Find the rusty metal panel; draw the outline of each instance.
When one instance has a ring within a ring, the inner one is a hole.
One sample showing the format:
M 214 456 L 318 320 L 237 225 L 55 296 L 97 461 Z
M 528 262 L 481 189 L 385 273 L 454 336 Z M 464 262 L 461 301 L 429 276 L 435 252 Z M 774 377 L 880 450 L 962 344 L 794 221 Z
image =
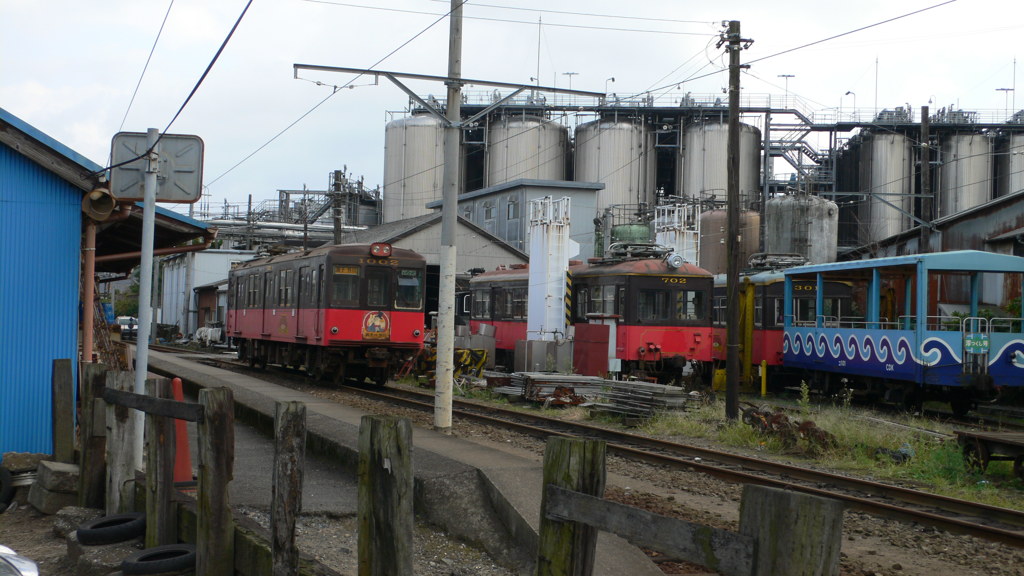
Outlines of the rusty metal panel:
M 0 453 L 9 451 L 50 453 L 52 449 L 51 378 L 53 359 L 78 359 L 79 269 L 81 226 L 81 190 L 6 145 L 0 146 L 0 306 Z

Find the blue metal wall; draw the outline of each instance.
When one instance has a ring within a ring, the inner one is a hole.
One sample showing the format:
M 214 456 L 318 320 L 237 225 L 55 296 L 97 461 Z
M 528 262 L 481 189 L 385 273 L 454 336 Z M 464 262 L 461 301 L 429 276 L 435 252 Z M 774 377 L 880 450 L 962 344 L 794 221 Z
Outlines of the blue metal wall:
M 67 357 L 77 367 L 79 268 L 81 225 L 80 205 L 82 192 L 5 145 L 0 145 L 0 451 L 52 453 L 51 390 L 52 361 Z

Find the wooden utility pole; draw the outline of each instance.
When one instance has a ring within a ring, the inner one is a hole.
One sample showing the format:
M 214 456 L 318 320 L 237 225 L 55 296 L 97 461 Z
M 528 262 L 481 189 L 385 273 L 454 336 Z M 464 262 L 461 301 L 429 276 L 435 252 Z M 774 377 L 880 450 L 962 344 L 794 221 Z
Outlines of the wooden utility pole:
M 444 134 L 444 150 L 442 222 L 441 231 L 438 324 L 436 336 L 436 370 L 434 428 L 449 434 L 452 424 L 453 380 L 454 376 L 455 282 L 457 255 L 455 235 L 457 221 L 461 123 L 461 81 L 462 23 L 462 6 L 466 0 L 451 0 L 448 78 L 447 85 L 446 118 L 449 122 Z
M 931 252 L 930 243 L 932 221 L 934 220 L 934 205 L 931 188 L 929 106 L 921 106 L 921 148 L 920 159 L 921 181 L 921 218 L 924 222 L 921 227 L 919 253 L 926 253 Z
M 726 416 L 730 419 L 737 419 L 739 414 L 739 349 L 740 345 L 738 284 L 739 280 L 739 177 L 740 165 L 739 142 L 740 51 L 744 46 L 740 34 L 740 21 L 730 21 L 727 32 L 719 44 L 726 42 L 730 60 L 729 71 L 729 106 L 727 154 L 727 305 Z

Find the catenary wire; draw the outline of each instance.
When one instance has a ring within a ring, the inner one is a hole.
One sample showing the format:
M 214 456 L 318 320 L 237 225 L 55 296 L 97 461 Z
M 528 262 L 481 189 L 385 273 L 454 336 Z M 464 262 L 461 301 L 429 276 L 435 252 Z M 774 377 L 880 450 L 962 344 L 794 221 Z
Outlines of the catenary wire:
M 154 53 L 174 4 L 174 0 L 171 0 L 168 7 L 150 51 L 145 64 L 139 78 L 118 130 L 120 132 L 123 128 L 129 113 L 131 109 Z

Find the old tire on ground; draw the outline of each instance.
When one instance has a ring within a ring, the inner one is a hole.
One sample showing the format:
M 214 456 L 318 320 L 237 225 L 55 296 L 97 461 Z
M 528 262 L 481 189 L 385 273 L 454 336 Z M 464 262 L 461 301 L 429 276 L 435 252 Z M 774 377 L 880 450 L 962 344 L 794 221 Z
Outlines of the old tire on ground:
M 7 468 L 0 466 L 0 513 L 2 513 L 10 503 L 13 500 L 16 489 L 13 485 L 13 479 L 11 473 Z
M 157 574 L 187 570 L 195 570 L 196 556 L 195 546 L 191 544 L 171 544 L 147 549 L 131 554 L 122 561 L 121 568 L 124 575 L 132 575 Z
M 78 541 L 83 545 L 99 545 L 116 543 L 130 540 L 144 534 L 146 527 L 145 515 L 141 513 L 123 513 L 105 516 L 84 522 L 78 527 L 77 532 Z

